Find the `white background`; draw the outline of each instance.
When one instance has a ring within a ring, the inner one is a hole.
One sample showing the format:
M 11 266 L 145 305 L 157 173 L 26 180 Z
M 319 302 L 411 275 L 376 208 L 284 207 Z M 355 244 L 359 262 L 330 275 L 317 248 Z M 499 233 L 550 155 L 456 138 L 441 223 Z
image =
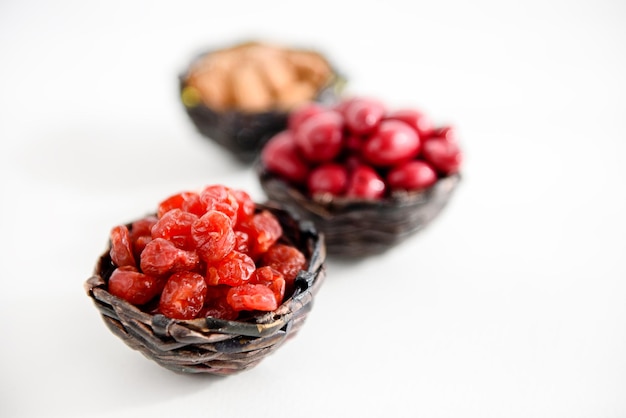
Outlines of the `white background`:
M 620 0 L 566 0 L 402 2 L 398 0 L 349 2 L 227 1 L 1 1 L 0 13 L 0 416 L 5 417 L 463 417 L 626 417 L 626 4 Z M 258 202 L 265 199 L 251 169 L 239 164 L 193 129 L 177 98 L 177 75 L 197 51 L 250 38 L 311 46 L 324 51 L 349 78 L 348 92 L 380 97 L 392 107 L 404 105 L 422 108 L 438 122 L 457 125 L 466 155 L 463 183 L 445 211 L 429 228 L 384 255 L 351 263 L 328 260 L 328 277 L 300 334 L 254 369 L 228 378 L 176 375 L 131 350 L 107 330 L 83 288 L 113 226 L 152 211 L 159 200 L 176 192 L 218 182 L 248 190 Z

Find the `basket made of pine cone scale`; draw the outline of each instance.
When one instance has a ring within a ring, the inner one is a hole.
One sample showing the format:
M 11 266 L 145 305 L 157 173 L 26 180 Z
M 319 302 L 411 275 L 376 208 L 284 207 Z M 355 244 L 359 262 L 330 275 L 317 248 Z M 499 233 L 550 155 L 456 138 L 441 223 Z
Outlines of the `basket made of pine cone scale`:
M 277 202 L 295 212 L 301 217 L 312 221 L 324 236 L 328 255 L 346 258 L 358 258 L 382 253 L 424 228 L 434 220 L 449 202 L 461 179 L 461 175 L 457 174 L 439 179 L 436 184 L 422 192 L 398 192 L 387 198 L 375 201 L 371 200 L 358 200 L 343 198 L 329 198 L 325 200 L 314 200 L 266 170 L 259 162 L 256 167 L 261 186 L 270 201 Z
M 244 164 L 250 164 L 256 159 L 264 144 L 273 136 L 286 128 L 289 110 L 277 109 L 269 109 L 265 111 L 253 112 L 236 109 L 222 110 L 215 109 L 201 102 L 190 103 L 185 98 L 188 76 L 194 64 L 214 51 L 208 51 L 197 56 L 183 73 L 179 75 L 179 89 L 183 105 L 188 116 L 200 134 L 204 137 L 213 141 L 236 157 L 237 160 Z M 338 102 L 347 82 L 346 78 L 335 68 L 331 64 L 332 77 L 321 87 L 311 101 L 319 103 L 324 106 L 329 106 Z
M 274 311 L 260 314 L 245 320 L 224 320 L 211 317 L 188 320 L 174 320 L 159 314 L 154 315 L 143 311 L 127 302 L 110 294 L 107 290 L 107 282 L 114 268 L 108 250 L 101 256 L 95 268 L 94 275 L 86 281 L 85 288 L 109 329 L 130 347 L 162 366 L 177 373 L 202 373 L 214 375 L 228 375 L 252 368 L 298 332 L 312 308 L 314 297 L 325 277 L 325 247 L 323 239 L 311 222 L 297 220 L 288 212 L 279 208 L 257 204 L 257 207 L 268 209 L 277 216 L 283 229 L 283 241 L 297 247 L 307 258 L 307 269 L 299 272 L 295 282 L 295 292 Z

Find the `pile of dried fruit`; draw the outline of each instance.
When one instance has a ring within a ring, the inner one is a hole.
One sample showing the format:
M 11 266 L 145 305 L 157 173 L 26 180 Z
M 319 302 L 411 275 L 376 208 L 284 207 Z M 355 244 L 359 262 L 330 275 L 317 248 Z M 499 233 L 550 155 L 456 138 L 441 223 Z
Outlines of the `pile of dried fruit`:
M 426 189 L 436 183 L 438 179 L 459 172 L 462 160 L 462 154 L 452 126 L 436 126 L 428 115 L 416 109 L 389 110 L 379 100 L 363 97 L 353 97 L 342 100 L 337 106 L 325 107 L 316 103 L 309 103 L 295 110 L 289 115 L 288 128 L 272 137 L 262 150 L 261 161 L 265 169 L 304 191 L 311 197 L 334 196 L 361 199 L 382 199 L 399 190 L 417 191 Z
M 257 42 L 249 42 L 209 53 L 202 57 L 190 69 L 186 79 L 182 97 L 187 106 L 194 106 L 199 102 L 213 109 L 220 111 L 232 109 L 254 112 L 276 109 L 289 109 L 295 105 L 314 99 L 316 94 L 328 83 L 333 74 L 331 66 L 321 54 L 310 50 L 292 49 L 270 44 Z
M 218 185 L 208 185 L 203 190 L 182 192 L 169 197 L 159 204 L 156 214 L 137 220 L 129 225 L 120 225 L 113 228 L 110 235 L 111 246 L 110 255 L 116 267 L 108 281 L 109 292 L 134 304 L 175 319 L 188 319 L 210 316 L 226 319 L 237 319 L 242 311 L 273 311 L 292 293 L 296 274 L 307 265 L 305 257 L 297 248 L 280 241 L 283 232 L 280 223 L 270 211 L 259 209 L 247 192 Z

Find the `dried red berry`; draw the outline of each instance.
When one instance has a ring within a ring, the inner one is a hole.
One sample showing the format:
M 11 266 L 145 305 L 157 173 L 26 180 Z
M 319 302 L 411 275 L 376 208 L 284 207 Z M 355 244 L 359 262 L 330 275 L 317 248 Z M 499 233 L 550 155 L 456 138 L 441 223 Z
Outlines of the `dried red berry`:
M 156 238 L 149 242 L 141 254 L 140 265 L 142 272 L 151 275 L 158 276 L 162 276 L 170 274 L 174 272 L 186 270 L 193 270 L 197 267 L 199 260 L 198 254 L 191 251 L 186 251 L 178 248 L 171 242 L 162 238 Z
M 192 319 L 196 317 L 203 307 L 207 291 L 207 287 L 204 279 L 202 275 L 191 272 L 178 272 L 170 276 L 163 289 L 159 303 L 159 311 L 164 315 L 170 318 L 177 319 Z
M 288 294 L 293 292 L 295 279 L 298 273 L 306 267 L 306 259 L 303 253 L 293 246 L 278 243 L 271 246 L 263 256 L 262 261 L 262 265 L 270 267 L 282 274 L 285 280 Z
M 194 214 L 200 216 L 204 213 L 204 209 L 199 200 L 199 195 L 194 192 L 182 192 L 171 196 L 166 199 L 159 204 L 157 210 L 157 215 L 159 218 L 172 209 L 180 209 Z
M 127 266 L 136 266 L 136 262 L 133 253 L 129 229 L 124 225 L 118 225 L 111 229 L 110 236 L 111 246 L 110 253 L 111 259 L 118 267 Z
M 249 282 L 252 284 L 260 284 L 269 288 L 274 294 L 277 304 L 281 304 L 286 293 L 286 282 L 283 274 L 269 266 L 262 266 L 255 270 L 251 276 Z
M 197 251 L 201 259 L 208 263 L 212 263 L 220 260 L 227 254 L 231 252 L 235 245 L 236 239 L 230 218 L 222 212 L 214 210 L 210 210 L 197 220 L 192 226 L 191 233 L 196 245 Z
M 219 261 L 209 265 L 207 269 L 206 280 L 208 285 L 212 285 L 225 284 L 230 286 L 234 286 L 243 284 L 249 280 L 250 276 L 256 268 L 254 260 L 242 252 L 232 251 Z
M 237 218 L 237 222 L 247 222 L 254 215 L 256 206 L 250 195 L 246 191 L 236 189 L 232 190 L 232 194 L 235 198 L 238 204 Z
M 239 224 L 237 229 L 248 234 L 250 249 L 249 254 L 255 260 L 268 250 L 280 237 L 283 233 L 282 228 L 277 218 L 270 212 L 270 211 L 264 210 L 253 216 L 249 222 Z
M 235 196 L 231 193 L 230 189 L 222 185 L 209 185 L 200 194 L 200 200 L 206 212 L 214 210 L 224 213 L 231 221 L 234 226 L 237 221 L 237 216 L 239 205 Z
M 163 287 L 164 281 L 156 277 L 148 275 L 138 272 L 136 268 L 131 266 L 123 266 L 114 270 L 111 275 L 108 282 L 108 289 L 111 294 L 126 300 L 133 305 L 141 305 L 145 304 L 157 296 L 161 291 Z
M 163 238 L 172 242 L 176 247 L 187 250 L 191 250 L 195 249 L 195 243 L 191 235 L 191 228 L 193 224 L 198 218 L 196 215 L 179 209 L 172 209 L 164 214 L 152 228 L 151 235 L 153 239 L 159 238 Z
M 233 287 L 228 291 L 227 298 L 228 303 L 237 311 L 246 310 L 250 311 L 254 310 L 265 311 L 273 311 L 278 307 L 276 299 L 272 290 L 265 286 L 260 284 L 248 284 Z

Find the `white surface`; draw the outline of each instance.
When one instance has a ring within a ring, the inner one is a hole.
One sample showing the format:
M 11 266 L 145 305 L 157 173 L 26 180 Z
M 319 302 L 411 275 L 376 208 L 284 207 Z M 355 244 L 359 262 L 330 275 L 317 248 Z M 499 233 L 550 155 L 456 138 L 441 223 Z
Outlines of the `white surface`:
M 0 4 L 0 258 L 2 267 L 0 297 L 0 417 L 347 417 L 626 417 L 626 163 L 626 4 L 616 0 L 498 2 L 485 0 L 412 3 L 397 1 L 329 2 L 248 1 L 108 2 L 3 0 Z M 219 148 L 201 138 L 191 126 L 177 99 L 177 74 L 197 51 L 249 37 L 310 45 L 324 50 L 350 78 L 349 91 L 378 96 L 390 104 L 420 106 L 438 120 L 457 124 L 467 158 L 462 186 L 444 213 L 427 230 L 387 254 L 352 264 L 328 262 L 328 278 L 301 333 L 253 370 L 225 379 L 174 375 L 131 350 L 107 330 L 82 288 L 106 242 L 110 227 L 150 211 L 159 199 L 173 192 L 218 182 L 247 189 L 259 201 L 263 196 L 252 171 L 234 163 Z

